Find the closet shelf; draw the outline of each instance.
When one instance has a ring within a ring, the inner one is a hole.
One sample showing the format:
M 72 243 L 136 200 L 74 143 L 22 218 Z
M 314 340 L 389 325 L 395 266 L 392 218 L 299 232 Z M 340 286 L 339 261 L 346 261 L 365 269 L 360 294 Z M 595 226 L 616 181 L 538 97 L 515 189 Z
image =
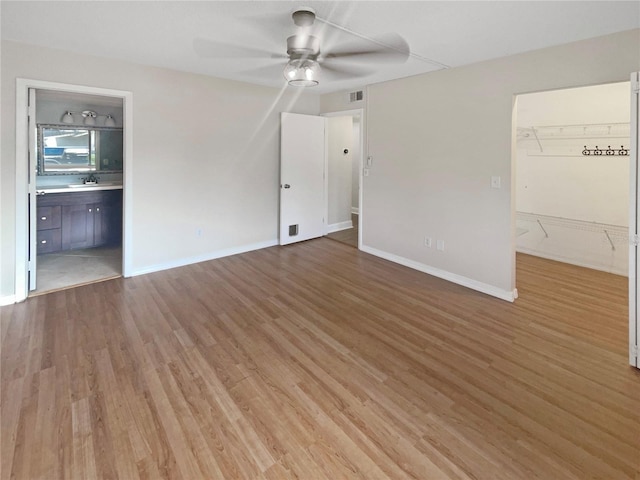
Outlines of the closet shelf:
M 592 139 L 614 139 L 619 138 L 624 139 L 630 137 L 630 123 L 624 123 L 583 124 L 571 125 L 535 125 L 527 127 L 517 127 L 517 136 L 518 140 L 526 140 L 583 139 L 587 138 Z

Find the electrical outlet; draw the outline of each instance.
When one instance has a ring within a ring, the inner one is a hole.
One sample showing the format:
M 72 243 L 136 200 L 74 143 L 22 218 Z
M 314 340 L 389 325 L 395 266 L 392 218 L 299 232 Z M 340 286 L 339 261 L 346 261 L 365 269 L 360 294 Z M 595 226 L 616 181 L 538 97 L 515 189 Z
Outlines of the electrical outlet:
M 432 238 L 430 237 L 425 237 L 424 240 L 424 246 L 431 248 L 432 246 Z
M 445 245 L 444 240 L 437 240 L 437 250 L 442 251 L 446 250 L 445 249 Z

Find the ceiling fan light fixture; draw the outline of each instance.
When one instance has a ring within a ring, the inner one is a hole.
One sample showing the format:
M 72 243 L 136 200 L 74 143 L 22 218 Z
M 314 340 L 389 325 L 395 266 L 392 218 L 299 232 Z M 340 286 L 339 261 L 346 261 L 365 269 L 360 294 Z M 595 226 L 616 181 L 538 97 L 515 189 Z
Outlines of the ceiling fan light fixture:
M 317 61 L 307 58 L 305 59 L 293 59 L 288 62 L 284 69 L 283 74 L 289 85 L 305 87 L 309 87 L 318 85 L 317 77 L 320 70 L 320 67 Z

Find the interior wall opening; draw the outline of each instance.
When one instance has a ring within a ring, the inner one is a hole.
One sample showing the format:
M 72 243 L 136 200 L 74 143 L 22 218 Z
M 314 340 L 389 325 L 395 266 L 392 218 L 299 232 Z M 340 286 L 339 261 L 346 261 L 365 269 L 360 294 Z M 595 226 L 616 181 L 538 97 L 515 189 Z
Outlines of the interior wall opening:
M 514 127 L 515 146 L 514 153 L 516 278 L 520 269 L 538 268 L 545 264 L 549 270 L 549 289 L 555 289 L 558 301 L 576 302 L 576 308 L 582 308 L 580 300 L 609 302 L 611 318 L 592 318 L 586 313 L 582 324 L 573 326 L 577 333 L 601 343 L 603 347 L 624 348 L 627 342 L 629 253 L 630 191 L 630 82 L 616 83 L 519 95 L 516 99 Z M 562 263 L 530 262 L 531 256 Z M 557 278 L 558 272 L 562 272 L 563 278 Z
M 30 222 L 30 251 L 29 296 L 122 276 L 123 171 L 124 167 L 123 128 L 124 102 L 122 98 L 34 88 L 35 121 L 29 120 L 30 139 L 29 146 L 31 156 L 36 158 L 35 197 L 30 201 L 29 210 L 35 209 L 35 222 Z
M 630 109 L 629 102 L 629 82 L 519 95 L 517 99 L 516 163 L 516 251 L 626 276 L 628 271 Z
M 362 157 L 361 134 L 361 114 L 350 114 L 336 116 L 329 116 L 327 128 L 328 133 L 327 148 L 327 207 L 326 236 L 342 243 L 358 248 L 360 200 L 360 176 Z

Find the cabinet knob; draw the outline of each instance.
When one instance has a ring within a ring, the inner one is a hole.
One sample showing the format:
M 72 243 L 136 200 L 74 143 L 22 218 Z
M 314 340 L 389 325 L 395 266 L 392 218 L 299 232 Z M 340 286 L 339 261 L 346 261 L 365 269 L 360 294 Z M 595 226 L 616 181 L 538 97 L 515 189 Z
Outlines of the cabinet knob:
M 41 244 L 45 244 L 48 242 L 46 240 L 42 240 L 41 243 Z
M 41 217 L 41 220 L 45 221 L 47 218 L 48 217 L 45 216 Z

